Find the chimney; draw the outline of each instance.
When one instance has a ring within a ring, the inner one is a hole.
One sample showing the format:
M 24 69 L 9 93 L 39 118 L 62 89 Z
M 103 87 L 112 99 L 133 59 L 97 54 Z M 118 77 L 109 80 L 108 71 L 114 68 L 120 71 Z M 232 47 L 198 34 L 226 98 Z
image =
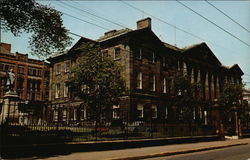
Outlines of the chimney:
M 137 21 L 137 29 L 140 29 L 147 28 L 151 29 L 151 18 L 147 17 L 147 18 Z
M 11 44 L 4 43 L 0 43 L 0 52 L 3 53 L 10 53 L 11 51 Z

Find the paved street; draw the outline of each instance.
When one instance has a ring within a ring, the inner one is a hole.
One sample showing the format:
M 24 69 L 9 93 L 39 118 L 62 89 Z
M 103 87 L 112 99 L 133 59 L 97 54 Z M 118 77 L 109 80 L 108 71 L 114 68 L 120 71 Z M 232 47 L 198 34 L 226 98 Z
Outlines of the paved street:
M 227 148 L 213 150 L 200 152 L 193 153 L 183 154 L 172 156 L 161 157 L 145 159 L 146 160 L 250 160 L 250 144 L 246 145 L 244 145 L 231 147 Z
M 140 156 L 150 155 L 149 156 L 155 157 L 155 155 L 159 155 L 169 153 L 174 153 L 191 150 L 196 150 L 214 147 L 212 148 L 234 145 L 239 145 L 241 146 L 228 147 L 228 148 L 217 150 L 219 149 L 204 152 L 204 153 L 209 153 L 213 154 L 212 152 L 214 151 L 214 156 L 219 156 L 218 158 L 224 159 L 224 157 L 219 155 L 229 154 L 228 158 L 236 158 L 236 160 L 238 160 L 237 157 L 233 157 L 233 155 L 238 156 L 240 157 L 238 158 L 249 158 L 249 153 L 250 149 L 249 145 L 250 143 L 250 139 L 241 139 L 239 140 L 229 140 L 223 141 L 205 142 L 186 144 L 169 145 L 161 146 L 148 147 L 128 149 L 117 150 L 105 151 L 85 152 L 71 153 L 67 155 L 59 155 L 51 157 L 36 157 L 28 158 L 29 160 L 32 159 L 36 159 L 59 160 L 102 160 L 121 159 L 126 158 L 137 157 L 137 159 L 144 159 Z M 202 160 L 203 153 L 202 155 L 203 152 L 196 152 L 191 154 L 192 155 L 200 155 Z M 182 154 L 182 156 L 189 155 L 191 155 L 189 154 Z M 183 158 L 181 157 L 173 156 L 175 157 L 173 158 Z M 165 159 L 162 157 L 158 157 L 158 159 Z M 209 158 L 213 157 L 208 155 L 207 154 L 208 158 Z M 196 160 L 196 158 L 194 158 L 190 157 L 190 159 L 194 159 Z M 217 152 L 219 151 L 223 151 L 221 153 Z M 229 150 L 231 149 L 236 149 L 234 150 Z M 233 153 L 238 153 L 237 155 Z M 200 158 L 198 157 L 197 157 L 198 160 Z M 185 156 L 184 159 L 186 160 Z M 203 156 L 206 157 L 206 155 Z M 246 145 L 241 145 L 244 144 Z M 238 152 L 235 151 L 237 150 Z

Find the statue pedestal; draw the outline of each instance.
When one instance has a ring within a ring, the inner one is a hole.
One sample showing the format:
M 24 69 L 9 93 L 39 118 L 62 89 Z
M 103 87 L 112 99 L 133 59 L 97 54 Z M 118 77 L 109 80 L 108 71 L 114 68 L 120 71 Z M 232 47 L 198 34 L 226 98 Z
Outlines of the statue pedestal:
M 19 123 L 19 111 L 18 109 L 19 97 L 15 91 L 7 91 L 3 97 L 3 100 L 1 113 L 0 118 L 0 124 L 7 123 Z

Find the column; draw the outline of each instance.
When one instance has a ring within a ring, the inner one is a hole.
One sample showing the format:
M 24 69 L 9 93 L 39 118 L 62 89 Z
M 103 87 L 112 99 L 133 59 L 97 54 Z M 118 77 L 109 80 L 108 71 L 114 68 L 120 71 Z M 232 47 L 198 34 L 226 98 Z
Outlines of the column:
M 210 89 L 211 93 L 210 91 L 211 99 L 213 101 L 215 97 L 214 94 L 214 77 L 215 76 L 211 75 L 211 83 L 210 81 L 211 85 Z
M 205 99 L 208 100 L 209 98 L 209 84 L 208 71 L 205 76 Z
M 183 62 L 183 74 L 186 75 L 187 75 L 187 66 L 185 62 Z

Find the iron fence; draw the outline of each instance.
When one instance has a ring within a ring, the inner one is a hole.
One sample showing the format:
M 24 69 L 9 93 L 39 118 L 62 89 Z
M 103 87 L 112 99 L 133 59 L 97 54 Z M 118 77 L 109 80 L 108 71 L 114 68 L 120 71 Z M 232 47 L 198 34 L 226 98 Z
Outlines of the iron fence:
M 80 119 L 76 118 L 74 119 L 57 118 L 49 112 L 42 110 L 38 115 L 37 112 L 22 113 L 9 115 L 1 124 L 1 143 L 6 145 L 19 144 L 32 144 L 55 143 L 74 142 L 111 140 L 132 139 L 157 138 L 196 136 L 212 135 L 216 134 L 216 129 L 212 126 L 201 124 L 184 124 L 156 123 L 151 123 L 142 121 L 130 122 L 123 122 L 122 120 L 116 119 L 115 120 L 103 123 L 97 123 L 92 120 Z

